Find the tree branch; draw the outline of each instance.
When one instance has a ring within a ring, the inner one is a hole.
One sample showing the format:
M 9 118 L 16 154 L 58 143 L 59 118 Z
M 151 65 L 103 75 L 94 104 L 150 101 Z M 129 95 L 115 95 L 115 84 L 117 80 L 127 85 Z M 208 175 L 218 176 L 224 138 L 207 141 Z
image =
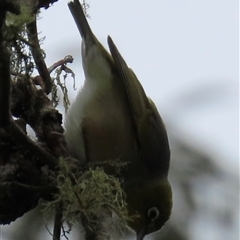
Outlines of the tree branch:
M 20 12 L 19 8 L 18 8 L 10 2 L 1 0 L 3 1 L 0 1 L 0 127 L 3 127 L 9 123 L 10 117 L 9 103 L 10 99 L 10 81 L 11 83 L 10 74 L 10 55 L 5 46 L 3 36 L 3 28 L 2 30 L 5 20 L 7 10 L 8 11 L 13 12 L 11 13 L 19 14 Z
M 43 149 L 28 137 L 20 128 L 14 121 L 10 121 L 10 125 L 6 127 L 6 129 L 14 138 L 19 144 L 23 146 L 27 149 L 34 155 L 38 157 L 39 157 L 39 161 L 40 161 L 45 165 L 49 166 L 50 168 L 55 169 L 58 167 L 58 159 L 54 157 L 46 151 Z
M 52 88 L 52 80 L 49 72 L 45 63 L 41 48 L 39 43 L 37 29 L 36 20 L 27 25 L 28 35 L 29 40 L 31 44 L 30 48 L 35 62 L 40 76 L 42 78 L 44 85 L 43 84 L 43 89 L 47 95 L 48 94 L 51 92 Z
M 42 8 L 42 7 L 46 9 L 51 5 L 49 4 L 54 4 L 52 3 L 59 1 L 57 0 L 39 0 L 38 7 L 38 8 Z
M 2 37 L 2 32 L 1 30 L 0 37 L 0 127 L 4 127 L 9 123 L 10 117 L 9 103 L 10 99 L 10 81 L 11 83 L 10 74 L 10 57 L 9 53 L 4 45 Z
M 61 235 L 62 223 L 63 212 L 62 211 L 62 203 L 60 202 L 56 207 L 56 211 L 54 219 L 54 227 L 53 236 L 53 240 L 60 240 Z

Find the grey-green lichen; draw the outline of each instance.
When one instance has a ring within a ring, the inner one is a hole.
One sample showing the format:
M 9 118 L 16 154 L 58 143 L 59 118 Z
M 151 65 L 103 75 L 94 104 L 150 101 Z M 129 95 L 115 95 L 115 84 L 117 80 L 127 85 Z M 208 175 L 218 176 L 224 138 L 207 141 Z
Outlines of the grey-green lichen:
M 129 219 L 125 199 L 125 194 L 121 186 L 119 179 L 105 173 L 102 167 L 91 168 L 83 172 L 79 172 L 77 173 L 75 169 L 73 174 L 73 169 L 69 160 L 60 159 L 60 172 L 57 178 L 57 185 L 59 193 L 55 195 L 55 200 L 50 202 L 44 203 L 45 206 L 44 211 L 45 216 L 48 217 L 54 214 L 57 205 L 61 203 L 62 204 L 63 218 L 66 223 L 71 226 L 76 225 L 78 217 L 82 214 L 89 224 L 89 228 L 94 229 L 96 218 L 100 215 L 103 210 L 116 214 L 124 226 Z
M 27 24 L 35 20 L 35 15 L 33 12 L 33 8 L 30 6 L 26 4 L 25 5 L 23 1 L 20 5 L 19 3 L 20 10 L 20 14 L 18 15 L 8 12 L 6 18 L 6 25 L 9 26 L 13 26 L 21 30 L 23 25 L 26 24 Z

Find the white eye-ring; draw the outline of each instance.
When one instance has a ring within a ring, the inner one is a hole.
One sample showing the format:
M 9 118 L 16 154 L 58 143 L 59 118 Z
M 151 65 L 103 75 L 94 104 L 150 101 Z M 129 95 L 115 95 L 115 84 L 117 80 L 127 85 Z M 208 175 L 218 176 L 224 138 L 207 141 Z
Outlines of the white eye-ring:
M 148 217 L 151 221 L 155 221 L 159 216 L 159 211 L 157 207 L 153 207 L 151 208 L 147 211 L 147 215 Z

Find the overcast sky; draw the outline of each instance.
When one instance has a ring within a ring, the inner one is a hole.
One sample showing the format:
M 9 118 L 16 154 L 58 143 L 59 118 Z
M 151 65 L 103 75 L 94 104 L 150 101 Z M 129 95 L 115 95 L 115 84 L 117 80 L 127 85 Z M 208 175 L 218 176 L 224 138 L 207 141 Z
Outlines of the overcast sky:
M 236 165 L 238 161 L 238 149 L 239 145 L 238 138 L 239 131 L 238 126 L 238 97 L 239 57 L 238 13 L 239 9 L 237 0 L 140 0 L 135 1 L 121 0 L 110 1 L 104 0 L 91 0 L 88 12 L 91 18 L 89 22 L 95 34 L 103 44 L 107 47 L 106 41 L 107 35 L 111 36 L 130 67 L 134 70 L 144 87 L 146 92 L 157 104 L 160 112 L 167 123 L 169 131 L 182 136 L 205 151 L 222 160 L 233 164 L 225 166 L 237 172 Z M 42 18 L 39 22 L 39 30 L 42 37 L 46 36 L 43 47 L 46 51 L 48 65 L 70 53 L 75 60 L 71 67 L 76 72 L 77 85 L 81 86 L 84 79 L 81 66 L 80 49 L 81 39 L 67 6 L 67 1 L 61 0 L 49 9 L 40 13 Z
M 107 49 L 106 39 L 108 34 L 112 37 L 129 66 L 133 69 L 141 82 L 147 94 L 155 101 L 171 135 L 175 135 L 193 145 L 197 145 L 200 149 L 217 159 L 219 166 L 238 175 L 239 147 L 239 83 L 239 9 L 238 0 L 115 0 L 91 0 L 88 13 L 91 18 L 89 22 L 94 33 Z M 67 55 L 72 55 L 75 60 L 71 67 L 76 74 L 78 88 L 82 85 L 84 78 L 81 64 L 80 49 L 81 39 L 67 6 L 67 1 L 59 0 L 55 5 L 46 11 L 42 10 L 38 24 L 38 28 L 41 37 L 47 36 L 42 46 L 47 55 L 46 64 L 50 65 Z M 77 92 L 72 92 L 71 99 L 73 100 Z M 71 78 L 69 78 L 69 90 L 72 86 Z

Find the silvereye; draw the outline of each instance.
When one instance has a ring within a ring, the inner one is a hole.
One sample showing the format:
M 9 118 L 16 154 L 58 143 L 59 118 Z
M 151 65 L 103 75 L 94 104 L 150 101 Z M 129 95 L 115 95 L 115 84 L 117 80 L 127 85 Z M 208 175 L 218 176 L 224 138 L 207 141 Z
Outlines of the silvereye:
M 129 224 L 130 228 L 136 231 L 138 240 L 143 239 L 145 235 L 159 230 L 169 218 L 172 206 L 172 194 L 170 185 L 167 178 L 168 174 L 170 156 L 170 152 L 167 134 L 164 125 L 155 105 L 146 95 L 143 88 L 132 70 L 127 65 L 114 43 L 112 39 L 108 35 L 108 45 L 110 50 L 110 54 L 101 44 L 94 35 L 86 19 L 81 5 L 78 0 L 72 0 L 68 5 L 82 38 L 82 61 L 85 77 L 85 81 L 83 86 L 69 110 L 66 117 L 65 128 L 65 136 L 69 152 L 73 156 L 85 162 L 95 162 L 119 159 L 124 162 L 129 162 L 123 171 L 122 176 L 123 180 L 123 188 L 126 193 L 126 198 L 128 210 L 130 215 L 134 215 L 139 214 Z

